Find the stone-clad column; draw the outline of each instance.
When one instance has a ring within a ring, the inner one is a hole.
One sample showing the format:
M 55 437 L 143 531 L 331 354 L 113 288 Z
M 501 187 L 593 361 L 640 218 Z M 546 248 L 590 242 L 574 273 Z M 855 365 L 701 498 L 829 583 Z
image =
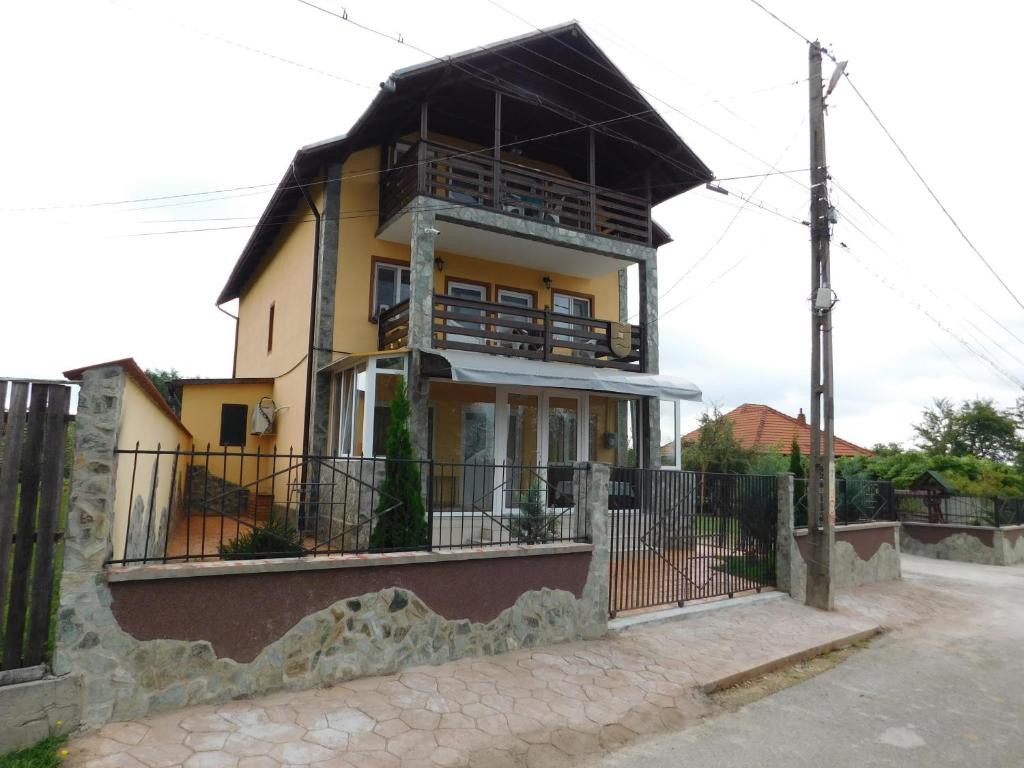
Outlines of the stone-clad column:
M 659 373 L 658 295 L 657 250 L 651 249 L 647 254 L 644 261 L 639 264 L 640 321 L 645 327 L 644 348 L 645 373 Z M 659 401 L 655 398 L 646 398 L 642 410 L 643 432 L 646 437 L 645 444 L 642 448 L 644 455 L 644 466 L 653 468 L 660 466 L 660 450 L 662 439 L 660 428 L 660 416 Z
M 88 370 L 83 374 L 76 418 L 74 465 L 72 472 L 56 643 L 53 666 L 55 674 L 81 673 L 82 679 L 81 721 L 85 724 L 106 722 L 118 713 L 115 704 L 119 698 L 132 695 L 135 690 L 134 680 L 123 676 L 122 665 L 131 646 L 118 627 L 110 610 L 111 596 L 103 576 L 104 562 L 111 556 L 112 544 L 111 534 L 117 463 L 116 449 L 125 387 L 125 371 L 118 366 Z
M 435 257 L 435 234 L 429 231 L 435 228 L 436 221 L 434 212 L 416 206 L 416 200 L 413 205 L 411 233 L 409 339 L 409 346 L 412 350 L 408 392 L 410 403 L 410 433 L 417 457 L 426 459 L 428 451 L 428 429 L 429 381 L 421 375 L 421 356 L 423 350 L 429 350 L 432 345 L 433 274 Z
M 318 261 L 318 284 L 314 290 L 317 303 L 313 338 L 314 348 L 311 352 L 313 359 L 313 380 L 310 391 L 311 399 L 308 452 L 317 455 L 326 455 L 329 430 L 330 396 L 330 374 L 316 372 L 330 363 L 334 344 L 334 324 L 340 237 L 341 191 L 342 164 L 338 162 L 331 162 L 327 167 L 319 246 Z
M 623 268 L 618 271 L 618 315 L 619 323 L 627 323 L 629 319 L 628 306 L 628 278 L 627 269 Z
M 583 512 L 589 524 L 590 536 L 593 548 L 587 579 L 581 600 L 579 630 L 582 637 L 586 639 L 601 637 L 607 633 L 609 602 L 609 572 L 610 540 L 608 519 L 609 467 L 604 464 L 590 462 L 576 465 L 587 470 L 583 502 Z
M 792 577 L 795 543 L 793 532 L 794 528 L 794 492 L 795 482 L 793 473 L 779 473 L 777 477 L 778 511 L 776 545 L 776 570 L 777 586 L 780 591 L 791 592 L 794 586 Z M 795 557 L 799 558 L 798 550 Z

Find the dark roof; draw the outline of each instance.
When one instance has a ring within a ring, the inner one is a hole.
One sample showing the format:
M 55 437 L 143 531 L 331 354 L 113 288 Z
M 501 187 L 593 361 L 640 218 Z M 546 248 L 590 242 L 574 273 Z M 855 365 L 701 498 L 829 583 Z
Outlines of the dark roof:
M 485 99 L 471 97 L 495 89 L 517 101 L 515 109 L 505 108 L 502 116 L 503 142 L 548 137 L 529 142 L 531 158 L 556 162 L 577 178 L 586 178 L 585 134 L 579 126 L 594 124 L 596 139 L 597 185 L 620 191 L 645 188 L 649 176 L 654 205 L 711 180 L 714 175 L 575 21 L 393 72 L 349 133 L 311 144 L 297 151 L 217 299 L 218 304 L 237 298 L 274 240 L 285 227 L 302 198 L 300 187 L 322 181 L 322 169 L 327 159 L 341 163 L 353 152 L 419 130 L 419 104 L 430 99 L 429 131 L 455 135 L 483 146 L 493 145 L 493 106 Z M 668 235 L 658 226 L 659 242 L 668 242 Z
M 68 381 L 81 382 L 84 372 L 95 369 L 110 367 L 120 367 L 124 369 L 126 374 L 134 380 L 153 403 L 161 410 L 182 430 L 191 438 L 192 435 L 149 378 L 132 357 L 90 365 L 66 371 L 63 374 Z
M 939 472 L 932 470 L 927 470 L 916 478 L 910 485 L 911 490 L 925 491 L 932 490 L 937 490 L 949 495 L 955 495 L 957 492 L 956 488 Z

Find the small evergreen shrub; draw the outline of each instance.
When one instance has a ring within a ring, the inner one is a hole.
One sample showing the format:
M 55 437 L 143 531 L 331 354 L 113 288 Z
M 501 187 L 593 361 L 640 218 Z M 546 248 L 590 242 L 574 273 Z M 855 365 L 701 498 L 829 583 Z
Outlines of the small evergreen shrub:
M 426 548 L 429 536 L 419 468 L 415 460 L 409 429 L 410 406 L 404 380 L 399 377 L 394 398 L 390 405 L 390 419 L 386 441 L 386 457 L 384 478 L 379 491 L 379 499 L 375 513 L 376 521 L 370 539 L 370 551 L 396 551 Z
M 304 551 L 298 532 L 286 519 L 278 518 L 272 514 L 267 521 L 241 534 L 236 538 L 220 546 L 219 553 L 223 559 L 255 559 L 269 557 L 297 557 L 303 555 Z
M 516 542 L 524 544 L 536 544 L 549 542 L 556 537 L 556 532 L 559 521 L 558 516 L 547 512 L 544 506 L 542 498 L 542 492 L 536 482 L 529 489 L 521 493 L 519 501 L 519 514 L 510 519 L 509 527 L 511 539 Z

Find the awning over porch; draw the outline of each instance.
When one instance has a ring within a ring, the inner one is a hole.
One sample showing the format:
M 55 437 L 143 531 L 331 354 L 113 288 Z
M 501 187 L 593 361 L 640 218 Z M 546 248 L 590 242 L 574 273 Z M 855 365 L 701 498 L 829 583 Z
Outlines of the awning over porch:
M 427 375 L 468 383 L 574 389 L 676 400 L 701 401 L 702 391 L 690 381 L 676 376 L 632 372 L 560 362 L 549 362 L 455 350 L 436 350 L 424 354 L 423 369 Z

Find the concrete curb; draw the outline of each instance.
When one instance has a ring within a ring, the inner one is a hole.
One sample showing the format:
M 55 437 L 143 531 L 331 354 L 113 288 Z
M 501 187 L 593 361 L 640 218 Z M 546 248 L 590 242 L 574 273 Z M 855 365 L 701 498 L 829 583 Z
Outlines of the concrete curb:
M 871 638 L 882 632 L 882 626 L 875 626 L 870 628 L 776 658 L 747 669 L 704 683 L 702 689 L 704 693 L 708 694 L 743 683 L 784 667 L 822 655 L 831 651 L 842 649 Z
M 621 633 L 627 630 L 700 615 L 713 611 L 735 608 L 739 608 L 776 599 L 789 598 L 787 593 L 780 591 L 766 591 L 760 593 L 677 608 L 664 609 L 611 620 L 608 624 L 609 632 Z

